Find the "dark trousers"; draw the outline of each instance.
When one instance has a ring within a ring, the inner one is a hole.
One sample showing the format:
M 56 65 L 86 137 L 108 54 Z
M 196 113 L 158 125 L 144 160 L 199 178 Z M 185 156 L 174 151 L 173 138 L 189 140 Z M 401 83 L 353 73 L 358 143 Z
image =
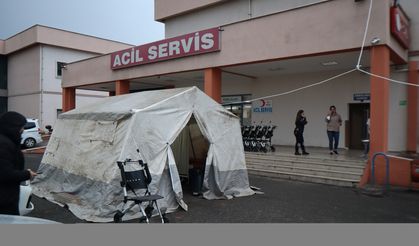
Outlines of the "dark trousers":
M 304 139 L 303 134 L 297 133 L 296 135 L 295 133 L 296 142 L 295 147 L 295 151 L 296 153 L 299 152 L 299 145 L 300 145 L 302 152 L 306 152 L 304 144 Z
M 339 137 L 339 132 L 333 131 L 327 131 L 327 133 L 329 141 L 329 150 L 336 150 L 338 149 Z
M 191 181 L 190 183 L 192 190 L 193 194 L 200 194 L 202 190 L 202 187 L 204 175 L 203 170 L 195 168 L 191 168 L 193 169 L 189 169 L 189 177 Z

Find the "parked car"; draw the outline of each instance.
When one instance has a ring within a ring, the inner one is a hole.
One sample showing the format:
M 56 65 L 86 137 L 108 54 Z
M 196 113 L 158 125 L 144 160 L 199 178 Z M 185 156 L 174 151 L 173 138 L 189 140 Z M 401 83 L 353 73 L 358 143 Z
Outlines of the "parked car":
M 27 119 L 27 122 L 24 127 L 24 130 L 21 136 L 21 145 L 22 145 L 26 148 L 32 148 L 43 141 L 41 135 L 41 130 L 37 119 Z

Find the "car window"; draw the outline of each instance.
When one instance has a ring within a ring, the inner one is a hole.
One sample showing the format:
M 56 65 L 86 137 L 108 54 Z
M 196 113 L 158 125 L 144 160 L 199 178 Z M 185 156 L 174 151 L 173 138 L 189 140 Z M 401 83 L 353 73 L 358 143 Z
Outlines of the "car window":
M 27 122 L 24 127 L 25 131 L 27 129 L 35 128 L 36 126 L 37 125 L 33 122 Z

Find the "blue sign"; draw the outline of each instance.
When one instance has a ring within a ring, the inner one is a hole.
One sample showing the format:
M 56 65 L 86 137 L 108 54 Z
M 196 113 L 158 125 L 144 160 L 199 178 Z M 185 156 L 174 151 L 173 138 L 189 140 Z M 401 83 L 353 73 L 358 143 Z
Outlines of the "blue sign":
M 356 93 L 354 94 L 353 95 L 353 100 L 356 101 L 369 101 L 370 99 L 370 93 Z
M 256 103 L 254 104 L 253 111 L 255 113 L 271 113 L 273 112 L 272 107 L 272 100 L 267 100 L 261 99 Z

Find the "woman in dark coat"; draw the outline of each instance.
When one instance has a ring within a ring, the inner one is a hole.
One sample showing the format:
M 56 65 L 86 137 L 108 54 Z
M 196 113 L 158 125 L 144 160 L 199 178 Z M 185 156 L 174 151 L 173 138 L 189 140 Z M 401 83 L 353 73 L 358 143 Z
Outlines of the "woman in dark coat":
M 307 123 L 306 117 L 304 116 L 304 112 L 303 110 L 299 110 L 296 117 L 295 124 L 294 134 L 296 138 L 295 151 L 295 155 L 299 155 L 303 154 L 304 155 L 308 155 L 309 153 L 305 151 L 303 132 L 304 132 L 304 128 Z M 299 151 L 299 146 L 297 145 L 300 145 L 302 152 L 301 154 Z
M 19 215 L 19 211 L 18 206 L 19 202 L 20 182 L 27 180 L 32 179 L 37 174 L 29 169 L 24 171 L 24 157 L 20 147 L 21 135 L 24 126 L 26 122 L 26 118 L 19 113 L 10 111 L 5 113 L 0 116 L 0 214 L 6 214 Z

